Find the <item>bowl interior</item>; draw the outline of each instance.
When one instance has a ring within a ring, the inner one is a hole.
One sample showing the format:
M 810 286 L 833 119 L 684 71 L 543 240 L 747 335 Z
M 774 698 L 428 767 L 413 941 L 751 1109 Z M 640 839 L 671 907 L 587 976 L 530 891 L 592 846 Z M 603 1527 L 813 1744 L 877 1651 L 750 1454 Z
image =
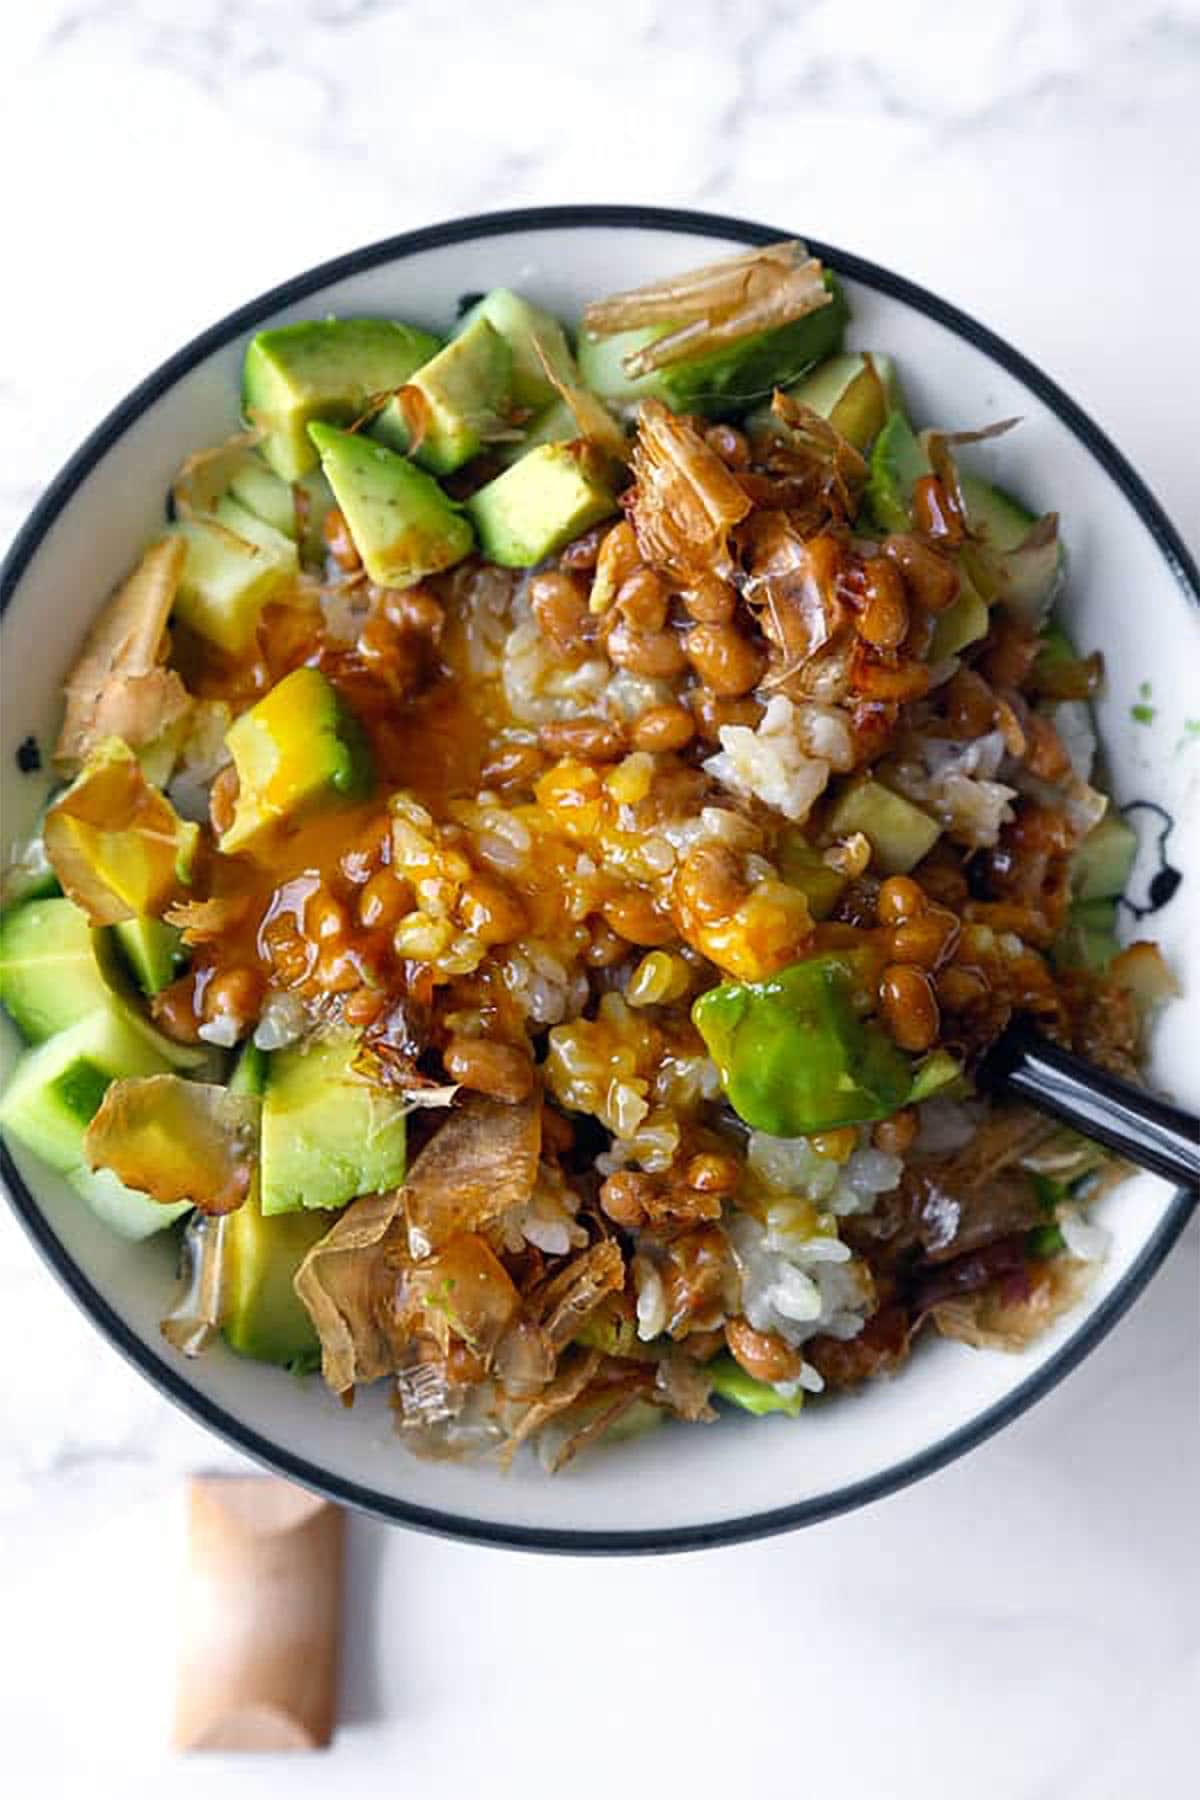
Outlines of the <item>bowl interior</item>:
M 930 1342 L 895 1383 L 875 1383 L 850 1403 L 811 1407 L 798 1422 L 725 1417 L 711 1430 L 665 1429 L 634 1445 L 594 1454 L 551 1482 L 528 1460 L 506 1476 L 487 1468 L 418 1462 L 396 1442 L 382 1392 L 369 1393 L 348 1413 L 315 1381 L 304 1384 L 219 1349 L 188 1363 L 162 1343 L 157 1325 L 173 1286 L 172 1252 L 162 1241 L 131 1247 L 109 1236 L 63 1185 L 22 1152 L 14 1159 L 29 1193 L 16 1197 L 37 1237 L 78 1294 L 148 1375 L 246 1448 L 352 1501 L 473 1536 L 575 1543 L 696 1542 L 832 1512 L 936 1464 L 1015 1413 L 1086 1350 L 1149 1273 L 1181 1225 L 1188 1204 L 1150 1176 L 1131 1178 L 1102 1205 L 1113 1248 L 1089 1300 L 1019 1359 Z M 95 608 L 161 521 L 165 492 L 185 455 L 236 430 L 238 373 L 246 335 L 258 325 L 324 313 L 382 312 L 444 329 L 461 295 L 505 283 L 572 319 L 591 296 L 725 253 L 737 228 L 613 216 L 604 221 L 508 224 L 378 255 L 245 317 L 144 403 L 137 416 L 103 433 L 96 456 L 19 572 L 3 624 L 3 848 L 30 829 L 47 787 L 44 777 L 20 775 L 13 752 L 29 734 L 48 749 L 57 727 L 59 685 Z M 1169 883 L 1153 884 L 1164 857 L 1187 879 L 1144 924 L 1123 908 L 1124 935 L 1154 935 L 1185 982 L 1195 953 L 1184 925 L 1197 863 L 1195 810 L 1184 805 L 1200 754 L 1190 744 L 1188 678 L 1196 666 L 1197 613 L 1184 580 L 1119 478 L 1028 381 L 954 326 L 851 265 L 852 343 L 894 354 L 916 419 L 962 429 L 1020 414 L 1021 429 L 972 452 L 972 461 L 1040 509 L 1058 509 L 1071 559 L 1065 610 L 1082 647 L 1103 647 L 1109 677 L 1097 716 L 1117 804 L 1129 805 L 1143 841 L 1130 894 L 1148 909 Z M 1163 1086 L 1192 1101 L 1199 1091 L 1181 1006 L 1167 1009 L 1154 1037 L 1153 1074 Z M 1130 713 L 1150 695 L 1156 713 L 1152 730 Z M 4 1058 L 15 1054 L 15 1036 L 5 1023 Z

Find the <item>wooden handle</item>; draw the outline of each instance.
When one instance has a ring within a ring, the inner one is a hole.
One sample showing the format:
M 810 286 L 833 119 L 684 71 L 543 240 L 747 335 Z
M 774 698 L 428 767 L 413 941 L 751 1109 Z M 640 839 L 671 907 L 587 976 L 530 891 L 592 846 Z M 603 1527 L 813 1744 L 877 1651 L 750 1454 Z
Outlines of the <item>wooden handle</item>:
M 252 1477 L 194 1477 L 189 1486 L 189 1558 L 174 1738 L 177 1748 L 260 1751 L 318 1748 L 329 1743 L 334 1726 L 342 1573 L 343 1515 L 339 1508 L 279 1479 Z

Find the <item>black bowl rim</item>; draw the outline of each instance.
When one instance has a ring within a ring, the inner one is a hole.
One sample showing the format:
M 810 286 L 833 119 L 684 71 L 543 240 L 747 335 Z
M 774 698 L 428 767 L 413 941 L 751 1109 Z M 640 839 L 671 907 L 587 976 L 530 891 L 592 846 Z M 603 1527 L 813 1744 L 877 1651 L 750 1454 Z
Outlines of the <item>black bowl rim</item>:
M 1125 1313 L 1166 1257 L 1196 1207 L 1197 1197 L 1180 1188 L 1147 1244 L 1116 1287 L 1049 1362 L 976 1418 L 914 1456 L 829 1494 L 743 1517 L 684 1527 L 626 1531 L 511 1526 L 416 1506 L 332 1474 L 250 1429 L 205 1396 L 126 1325 L 99 1293 L 54 1233 L 4 1146 L 0 1144 L 0 1175 L 16 1214 L 49 1267 L 116 1348 L 172 1402 L 254 1460 L 326 1497 L 392 1523 L 484 1545 L 559 1553 L 664 1553 L 738 1543 L 816 1523 L 882 1498 L 946 1466 L 1021 1415 L 1083 1360 Z M 331 283 L 432 248 L 529 231 L 636 229 L 702 235 L 755 246 L 796 234 L 733 217 L 690 210 L 630 205 L 567 205 L 477 214 L 393 236 L 321 263 L 239 307 L 180 349 L 130 392 L 91 433 L 50 484 L 15 539 L 0 571 L 0 614 L 53 523 L 96 464 L 143 413 L 198 363 L 271 315 Z M 900 301 L 955 332 L 1027 385 L 1074 434 L 1115 481 L 1150 532 L 1186 598 L 1200 605 L 1200 569 L 1150 490 L 1098 426 L 1039 368 L 977 321 L 918 284 L 857 256 L 807 238 L 812 250 L 835 271 Z

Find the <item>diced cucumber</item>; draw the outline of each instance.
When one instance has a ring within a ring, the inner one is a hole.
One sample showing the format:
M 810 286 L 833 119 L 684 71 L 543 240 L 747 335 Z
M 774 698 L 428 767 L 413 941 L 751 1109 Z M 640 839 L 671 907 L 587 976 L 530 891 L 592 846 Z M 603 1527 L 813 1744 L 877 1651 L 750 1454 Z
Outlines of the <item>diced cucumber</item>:
M 115 1004 L 108 1004 L 25 1053 L 18 1062 L 0 1104 L 0 1125 L 50 1166 L 67 1174 L 83 1165 L 83 1136 L 112 1079 L 162 1073 L 171 1066 L 130 1023 Z
M 1076 900 L 1069 909 L 1065 924 L 1052 949 L 1052 960 L 1059 969 L 1078 968 L 1099 971 L 1104 970 L 1117 954 L 1120 947 L 1116 936 L 1117 904 L 1114 897 L 1103 897 L 1087 900 Z
M 172 983 L 187 961 L 187 953 L 182 944 L 182 933 L 176 928 L 154 918 L 142 917 L 117 923 L 113 928 L 122 952 L 143 994 L 153 996 Z
M 289 544 L 290 557 L 278 553 L 211 519 L 199 518 L 179 522 L 170 529 L 185 541 L 186 555 L 175 602 L 175 614 L 193 630 L 233 656 L 243 653 L 253 644 L 262 607 L 292 580 L 295 570 L 295 548 Z
M 132 1241 L 142 1240 L 163 1230 L 192 1210 L 188 1200 L 162 1204 L 144 1193 L 129 1188 L 110 1170 L 81 1167 L 68 1173 L 68 1182 L 107 1227 L 118 1235 Z
M 625 358 L 673 329 L 670 323 L 597 337 L 582 333 L 577 346 L 578 364 L 586 386 L 615 406 L 630 406 L 647 397 L 657 397 L 677 411 L 696 411 L 715 418 L 739 416 L 770 395 L 773 388 L 791 384 L 840 347 L 849 314 L 844 294 L 835 277 L 827 271 L 824 279 L 833 299 L 826 305 L 774 330 L 751 334 L 721 350 L 700 357 L 684 359 L 642 377 L 629 377 L 623 366 Z
M 53 898 L 28 901 L 0 915 L 0 1000 L 27 1041 L 38 1044 L 107 1003 L 107 990 L 93 958 L 90 926 L 85 914 L 67 899 Z
M 756 1416 L 780 1413 L 793 1418 L 799 1415 L 804 1403 L 804 1391 L 798 1388 L 792 1395 L 781 1395 L 775 1386 L 750 1376 L 728 1353 L 723 1352 L 705 1367 L 714 1393 L 720 1398 Z
M 1076 901 L 1083 903 L 1120 896 L 1127 884 L 1137 850 L 1137 838 L 1133 829 L 1120 814 L 1109 809 L 1075 851 L 1070 868 L 1071 886 Z
M 930 851 L 940 835 L 940 827 L 936 821 L 901 795 L 892 791 L 876 780 L 868 778 L 847 788 L 836 803 L 828 820 L 828 829 L 835 837 L 845 837 L 856 832 L 862 832 L 871 843 L 873 867 L 884 875 L 907 873 Z
M 284 481 L 254 452 L 247 452 L 230 477 L 229 494 L 245 508 L 297 545 L 302 561 L 320 561 L 324 553 L 322 531 L 323 521 L 333 502 L 332 490 L 320 469 L 310 471 L 293 482 Z
M 358 1077 L 352 1066 L 358 1047 L 357 1039 L 344 1037 L 281 1050 L 269 1056 L 263 1100 L 261 1181 L 263 1214 L 267 1217 L 308 1208 L 337 1208 L 359 1195 L 387 1190 L 402 1182 L 405 1168 L 405 1110 L 402 1099 Z
M 281 532 L 231 495 L 226 495 L 218 502 L 214 515 L 217 521 L 268 556 L 294 577 L 298 570 L 298 555 L 293 535 Z
M 1010 494 L 960 467 L 959 477 L 971 529 L 983 537 L 990 547 L 1001 553 L 1015 549 L 1025 540 L 1036 521 L 1035 516 Z

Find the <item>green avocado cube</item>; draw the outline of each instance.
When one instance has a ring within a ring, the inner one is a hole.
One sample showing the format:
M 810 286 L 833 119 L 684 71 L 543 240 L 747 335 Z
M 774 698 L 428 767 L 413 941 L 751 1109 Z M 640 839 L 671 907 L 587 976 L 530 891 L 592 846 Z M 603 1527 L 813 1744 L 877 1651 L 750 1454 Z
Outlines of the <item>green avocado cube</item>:
M 367 1081 L 353 1069 L 359 1040 L 349 1037 L 319 1041 L 278 1051 L 269 1057 L 263 1098 L 261 1165 L 261 1208 L 265 1218 L 309 1208 L 338 1208 L 359 1195 L 386 1191 L 404 1179 L 406 1136 L 404 1098 Z
M 28 1043 L 39 1043 L 107 1003 L 107 990 L 93 957 L 90 924 L 84 912 L 64 897 L 29 900 L 0 914 L 0 1001 Z
M 470 498 L 465 506 L 476 527 L 482 552 L 492 561 L 507 567 L 528 567 L 555 553 L 580 533 L 617 511 L 617 499 L 603 459 L 587 444 L 574 442 L 544 445 L 529 452 Z
M 231 1348 L 241 1355 L 283 1366 L 313 1365 L 319 1353 L 319 1343 L 309 1316 L 293 1289 L 294 1276 L 309 1250 L 329 1228 L 330 1220 L 322 1213 L 290 1213 L 267 1218 L 262 1213 L 260 1177 L 257 1170 L 245 1202 L 226 1219 L 223 1262 L 223 1333 Z M 243 1049 L 229 1083 L 231 1092 L 263 1095 L 269 1058 L 251 1043 Z
M 898 391 L 893 360 L 880 352 L 870 353 L 870 366 L 865 353 L 853 352 L 829 356 L 801 381 L 785 388 L 787 396 L 828 420 L 845 440 L 864 453 L 883 427 L 889 408 L 898 404 Z M 778 435 L 785 429 L 772 410 L 768 398 L 746 418 L 747 431 Z
M 225 737 L 237 771 L 239 788 L 233 821 L 219 842 L 226 854 L 244 850 L 281 821 L 294 824 L 318 810 L 355 802 L 369 794 L 374 779 L 369 749 L 356 717 L 321 671 L 303 666 L 282 679 L 267 695 L 235 720 Z
M 925 812 L 878 781 L 868 778 L 847 788 L 837 801 L 827 821 L 830 834 L 841 839 L 860 831 L 870 841 L 874 868 L 884 875 L 907 873 L 930 851 L 940 835 L 940 825 Z
M 474 536 L 470 523 L 433 478 L 404 457 L 366 437 L 315 423 L 309 431 L 319 450 L 325 472 L 370 579 L 382 586 L 402 589 L 460 561 L 473 548 Z
M 317 457 L 305 427 L 314 419 L 352 425 L 368 408 L 373 400 L 403 385 L 439 348 L 439 340 L 418 328 L 386 319 L 360 318 L 306 321 L 258 332 L 246 350 L 242 381 L 243 409 L 249 422 L 263 429 L 262 452 L 270 466 L 286 481 L 295 481 L 316 466 Z
M 411 453 L 413 459 L 438 476 L 453 472 L 477 454 L 486 442 L 504 432 L 511 424 L 513 351 L 485 316 L 479 315 L 406 382 L 406 403 L 395 397 L 378 414 L 371 428 L 373 434 L 396 451 Z M 413 409 L 421 423 L 413 427 Z
M 780 1137 L 796 1137 L 887 1118 L 907 1102 L 913 1082 L 912 1063 L 875 1021 L 862 1019 L 856 1008 L 856 987 L 862 976 L 849 955 L 830 952 L 803 959 L 758 982 L 725 982 L 704 992 L 692 1006 L 693 1020 L 717 1068 L 724 1093 L 737 1115 L 752 1128 Z

